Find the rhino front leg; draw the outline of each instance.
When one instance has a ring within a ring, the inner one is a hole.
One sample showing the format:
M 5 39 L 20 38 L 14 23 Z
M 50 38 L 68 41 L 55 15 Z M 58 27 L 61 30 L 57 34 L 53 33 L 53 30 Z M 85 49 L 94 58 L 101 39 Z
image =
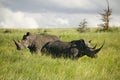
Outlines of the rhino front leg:
M 70 53 L 70 58 L 73 59 L 77 59 L 77 54 L 78 56 L 79 50 L 76 48 L 71 48 Z

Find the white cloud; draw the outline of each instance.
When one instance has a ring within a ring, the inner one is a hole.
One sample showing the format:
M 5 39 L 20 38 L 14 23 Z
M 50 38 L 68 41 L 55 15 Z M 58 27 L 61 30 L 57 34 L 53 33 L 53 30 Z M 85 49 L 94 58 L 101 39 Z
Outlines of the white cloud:
M 1 3 L 2 4 L 4 5 L 2 6 L 8 7 L 13 10 L 16 11 L 20 11 L 18 10 L 25 12 L 54 12 L 69 13 L 91 13 L 97 11 L 95 10 L 102 7 L 100 6 L 106 5 L 105 2 L 105 0 L 95 1 L 97 0 L 91 0 L 93 1 L 89 0 L 2 0 Z
M 68 25 L 69 23 L 69 21 L 67 19 L 57 18 L 56 21 L 58 24 L 63 24 L 64 26 L 64 24 Z
M 119 26 L 120 28 L 120 15 L 113 15 L 111 16 L 110 25 L 113 26 Z
M 39 27 L 37 23 L 34 18 L 30 17 L 29 17 L 22 12 L 13 12 L 10 10 L 6 8 L 0 8 L 0 12 L 1 10 L 0 15 L 0 27 L 7 28 L 38 28 Z
M 42 14 L 37 13 L 33 13 L 19 12 L 21 11 L 17 12 L 14 12 L 7 8 L 0 8 L 0 27 L 3 28 L 38 28 L 45 27 L 43 28 L 48 27 L 46 28 L 50 27 L 48 28 L 55 27 L 53 28 L 58 27 L 67 27 L 69 24 L 69 20 L 65 19 L 67 18 L 62 18 L 55 13 L 40 13 Z
M 88 27 L 95 27 L 102 22 L 100 19 L 101 18 L 98 13 L 102 11 L 106 8 L 106 1 L 104 0 L 2 0 L 0 3 L 0 7 L 3 7 L 1 8 L 0 9 L 0 29 L 1 27 L 8 28 L 39 28 L 44 27 L 51 28 L 59 27 L 57 28 L 66 27 L 78 27 L 79 24 L 82 19 L 83 21 L 84 17 L 88 22 Z M 110 6 L 113 10 L 112 19 L 110 24 L 120 26 L 120 17 L 119 12 L 120 14 L 119 5 L 119 1 L 117 0 L 109 0 L 110 4 Z
M 90 4 L 92 4 L 90 0 L 51 0 L 58 5 L 68 8 L 78 8 L 89 9 L 87 8 L 91 9 L 89 8 L 94 6 Z M 86 6 L 90 6 L 91 7 L 86 7 Z
M 33 17 L 36 21 L 38 23 L 39 27 L 50 28 L 63 27 L 70 27 L 69 23 L 69 19 L 66 17 L 67 18 L 63 17 L 64 15 L 57 13 L 52 13 L 48 12 L 50 13 L 24 13 L 27 15 Z

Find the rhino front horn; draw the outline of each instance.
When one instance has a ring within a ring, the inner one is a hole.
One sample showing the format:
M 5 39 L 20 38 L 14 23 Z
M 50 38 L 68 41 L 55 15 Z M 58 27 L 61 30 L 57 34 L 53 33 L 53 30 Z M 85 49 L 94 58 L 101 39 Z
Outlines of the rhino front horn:
M 14 39 L 13 40 L 18 50 L 20 50 L 20 47 L 18 46 L 20 46 L 18 42 Z
M 105 43 L 105 39 L 101 47 L 95 50 L 94 53 L 97 54 L 103 47 Z
M 14 38 L 13 40 L 16 46 L 18 45 L 18 43 Z

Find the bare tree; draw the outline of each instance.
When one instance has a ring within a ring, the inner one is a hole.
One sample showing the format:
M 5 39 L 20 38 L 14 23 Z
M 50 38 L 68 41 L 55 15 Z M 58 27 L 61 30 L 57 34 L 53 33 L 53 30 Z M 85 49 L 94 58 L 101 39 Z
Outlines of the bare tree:
M 103 13 L 100 13 L 100 14 L 102 18 L 101 20 L 104 21 L 102 22 L 104 23 L 99 25 L 104 28 L 106 30 L 108 30 L 109 26 L 110 17 L 112 13 L 112 9 L 109 8 L 109 2 L 110 1 L 106 0 L 107 4 L 107 8 L 106 10 L 105 8 Z

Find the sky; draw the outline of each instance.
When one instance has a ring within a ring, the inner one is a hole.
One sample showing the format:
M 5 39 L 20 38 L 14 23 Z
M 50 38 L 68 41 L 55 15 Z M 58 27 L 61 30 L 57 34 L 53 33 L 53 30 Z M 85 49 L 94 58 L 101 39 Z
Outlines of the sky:
M 106 0 L 0 0 L 0 28 L 71 28 L 78 27 L 79 23 L 85 18 L 88 23 L 87 27 L 98 27 L 96 26 L 102 23 L 101 18 L 102 17 L 98 14 L 104 11 L 103 10 L 107 8 L 107 5 Z M 120 0 L 109 0 L 109 5 L 113 12 L 112 13 L 110 23 L 111 26 L 120 26 L 120 7 L 119 9 Z

